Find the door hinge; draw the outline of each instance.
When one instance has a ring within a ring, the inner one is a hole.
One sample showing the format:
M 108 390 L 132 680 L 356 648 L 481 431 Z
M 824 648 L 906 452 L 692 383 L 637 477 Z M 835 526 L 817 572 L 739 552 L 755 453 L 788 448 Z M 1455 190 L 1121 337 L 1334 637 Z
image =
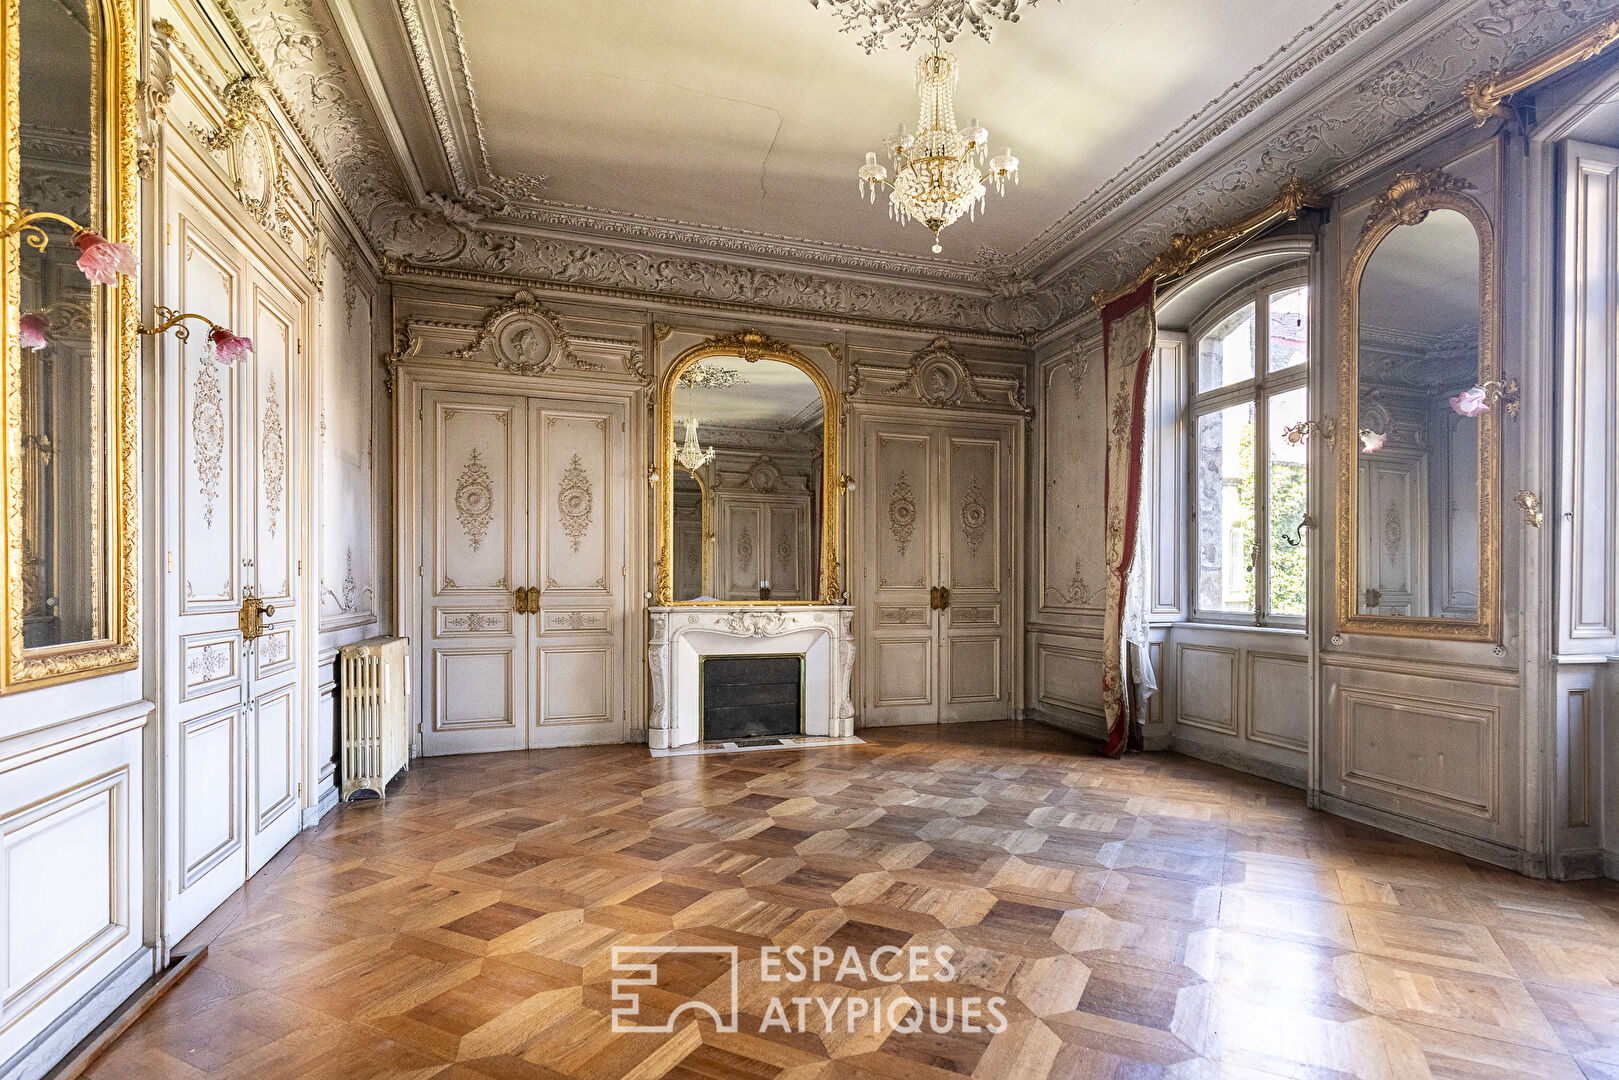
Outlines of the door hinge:
M 167 572 L 172 573 L 173 571 L 173 552 L 168 550 L 167 555 L 166 566 Z
M 304 783 L 300 780 L 297 785 L 297 797 L 302 800 L 304 793 Z
M 297 342 L 297 351 L 301 356 L 303 349 L 303 343 L 300 338 Z
M 172 223 L 165 223 L 165 243 L 172 246 Z
M 302 560 L 300 559 L 297 563 L 297 575 L 300 576 L 302 575 Z
M 418 564 L 418 576 L 419 578 L 423 577 L 423 566 L 420 564 Z

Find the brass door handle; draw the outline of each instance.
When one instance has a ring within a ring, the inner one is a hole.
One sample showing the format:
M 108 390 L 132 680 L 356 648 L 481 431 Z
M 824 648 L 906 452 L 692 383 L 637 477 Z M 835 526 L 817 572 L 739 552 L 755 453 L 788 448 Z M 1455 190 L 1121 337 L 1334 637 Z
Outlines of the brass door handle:
M 244 596 L 238 615 L 238 627 L 245 642 L 253 642 L 263 635 L 265 629 L 263 620 L 266 615 L 273 615 L 276 609 L 248 591 Z
M 940 586 L 938 590 L 939 594 L 939 610 L 947 610 L 950 606 L 950 591 L 948 587 Z
M 523 587 L 518 587 L 513 590 L 514 604 L 514 609 L 516 613 L 520 615 L 527 614 L 529 610 L 528 603 L 528 590 Z
M 940 609 L 940 589 L 937 585 L 930 588 L 929 605 L 929 609 L 936 611 Z
M 541 609 L 540 588 L 535 586 L 531 586 L 526 589 L 527 597 L 527 609 L 530 614 L 539 614 Z

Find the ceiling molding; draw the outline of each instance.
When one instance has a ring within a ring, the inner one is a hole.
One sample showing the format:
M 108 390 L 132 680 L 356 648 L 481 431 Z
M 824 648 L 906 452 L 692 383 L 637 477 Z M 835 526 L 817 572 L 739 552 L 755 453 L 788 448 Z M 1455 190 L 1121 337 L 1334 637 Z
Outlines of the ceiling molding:
M 1012 334 L 1044 340 L 1085 316 L 1087 296 L 1131 277 L 1177 232 L 1194 233 L 1265 206 L 1294 175 L 1331 187 L 1363 165 L 1457 124 L 1466 83 L 1553 47 L 1618 8 L 1619 0 L 1446 0 L 1418 15 L 1401 12 L 1409 0 L 1342 0 L 1226 95 L 1206 106 L 1015 257 L 982 257 L 976 266 L 543 202 L 538 177 L 502 178 L 490 173 L 452 0 L 395 0 L 406 23 L 418 17 L 411 45 L 431 104 L 459 191 L 416 198 L 367 93 L 357 66 L 322 0 L 214 0 L 273 86 L 276 99 L 377 249 L 401 263 L 510 278 L 535 278 L 627 294 L 769 308 L 875 324 Z

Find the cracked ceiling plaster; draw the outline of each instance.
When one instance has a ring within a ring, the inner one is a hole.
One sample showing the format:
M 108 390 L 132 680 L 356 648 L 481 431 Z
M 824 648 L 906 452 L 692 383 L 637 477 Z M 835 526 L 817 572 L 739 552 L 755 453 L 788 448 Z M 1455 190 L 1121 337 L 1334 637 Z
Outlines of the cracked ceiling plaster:
M 922 256 L 923 231 L 899 228 L 855 197 L 852 168 L 912 104 L 908 56 L 893 49 L 868 56 L 807 0 L 675 0 L 609 7 L 554 0 L 330 0 L 220 0 L 377 250 L 413 265 L 547 279 L 584 286 L 800 310 L 884 323 L 1033 334 L 1084 313 L 1089 293 L 1130 277 L 1177 231 L 1194 231 L 1264 206 L 1289 176 L 1332 182 L 1376 149 L 1462 122 L 1461 89 L 1471 79 L 1542 51 L 1619 8 L 1616 0 L 1277 0 L 1287 18 L 1239 20 L 1245 43 L 1195 81 L 1183 75 L 1204 54 L 1185 44 L 1191 14 L 1156 5 L 1046 0 L 986 43 L 965 35 L 954 44 L 966 70 L 957 100 L 1025 160 L 1025 183 L 990 201 L 987 216 L 945 231 L 949 259 Z M 1224 0 L 1165 0 L 1195 6 L 1200 30 L 1251 6 Z

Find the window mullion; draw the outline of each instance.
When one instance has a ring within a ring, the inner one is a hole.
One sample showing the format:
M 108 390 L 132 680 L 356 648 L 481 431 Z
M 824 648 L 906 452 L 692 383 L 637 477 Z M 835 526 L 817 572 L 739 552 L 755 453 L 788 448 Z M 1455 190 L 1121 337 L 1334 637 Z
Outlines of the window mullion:
M 1254 460 L 1255 519 L 1254 524 L 1254 615 L 1256 624 L 1263 626 L 1268 612 L 1269 565 L 1270 558 L 1268 520 L 1269 487 L 1268 466 L 1268 420 L 1269 398 L 1261 385 L 1255 397 Z

